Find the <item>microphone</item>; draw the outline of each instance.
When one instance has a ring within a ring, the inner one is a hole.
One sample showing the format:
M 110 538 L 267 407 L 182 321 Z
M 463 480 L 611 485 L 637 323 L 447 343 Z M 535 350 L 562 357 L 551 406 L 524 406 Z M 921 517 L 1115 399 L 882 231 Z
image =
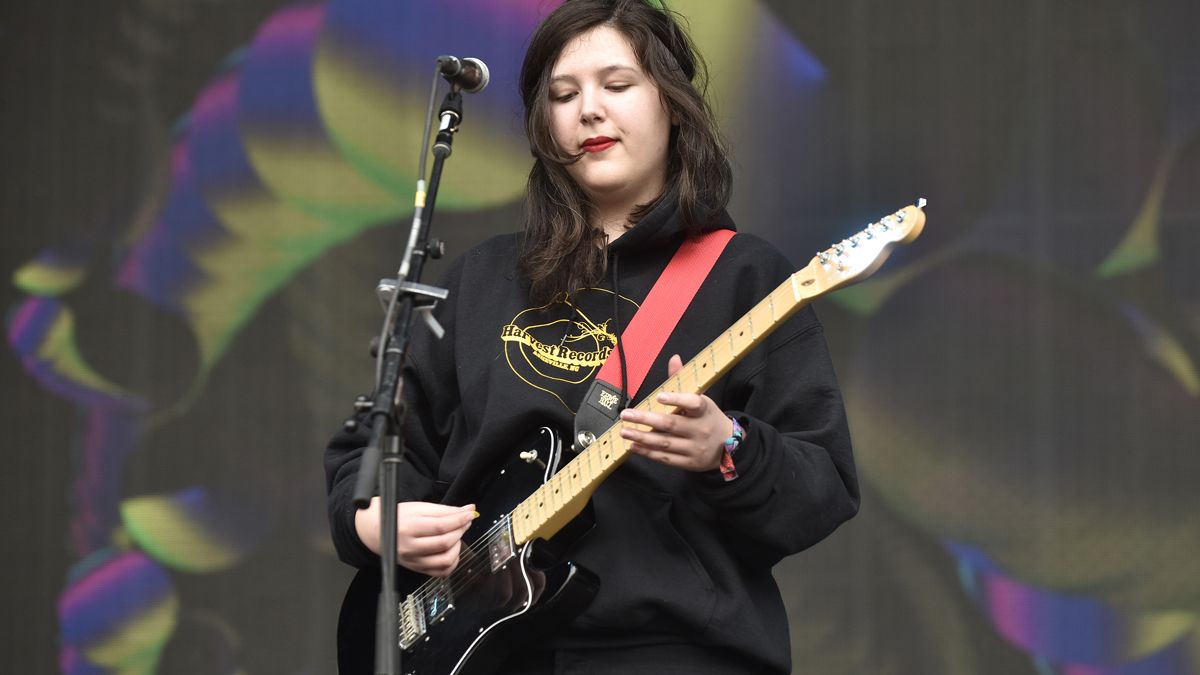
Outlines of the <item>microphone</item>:
M 467 93 L 475 93 L 484 89 L 488 84 L 490 77 L 488 68 L 484 62 L 475 58 L 468 58 L 460 59 L 454 56 L 444 55 L 437 58 L 439 73 L 449 82 Z

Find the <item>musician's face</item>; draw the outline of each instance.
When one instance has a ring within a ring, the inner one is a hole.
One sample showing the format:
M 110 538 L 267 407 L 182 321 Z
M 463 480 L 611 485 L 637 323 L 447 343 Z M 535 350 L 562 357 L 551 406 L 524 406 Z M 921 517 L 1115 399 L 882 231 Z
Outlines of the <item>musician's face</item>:
M 608 26 L 599 26 L 576 37 L 566 44 L 552 71 L 548 102 L 553 140 L 566 152 L 584 154 L 579 160 L 567 166 L 567 171 L 597 206 L 633 206 L 651 201 L 662 191 L 666 178 L 671 117 L 658 88 L 642 69 L 629 43 L 621 33 Z

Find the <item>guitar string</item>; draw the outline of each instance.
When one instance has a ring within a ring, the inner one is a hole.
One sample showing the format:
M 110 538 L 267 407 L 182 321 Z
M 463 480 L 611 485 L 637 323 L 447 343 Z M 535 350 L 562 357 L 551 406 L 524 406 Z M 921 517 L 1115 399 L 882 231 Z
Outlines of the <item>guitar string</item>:
M 467 547 L 465 554 L 461 555 L 459 564 L 449 577 L 442 579 L 436 578 L 426 581 L 412 594 L 424 604 L 430 597 L 444 591 L 452 595 L 457 593 L 470 585 L 482 575 L 492 571 L 489 560 L 492 544 L 496 542 L 503 526 L 511 522 L 512 512 L 504 515 L 473 543 Z M 520 547 L 514 547 L 512 558 L 519 557 Z
M 467 548 L 466 555 L 460 557 L 459 566 L 442 583 L 450 594 L 457 593 L 471 584 L 482 575 L 491 572 L 490 553 L 493 544 L 501 533 L 500 527 L 511 522 L 513 511 L 501 517 L 494 525 Z M 422 599 L 428 598 L 430 593 L 436 593 L 438 584 L 432 580 L 424 584 L 432 587 L 422 595 Z M 513 547 L 511 558 L 519 558 L 520 547 Z M 548 484 L 548 481 L 538 487 L 531 496 Z
M 440 593 L 456 594 L 473 583 L 483 574 L 492 572 L 489 561 L 491 548 L 500 533 L 500 527 L 511 522 L 513 511 L 501 518 L 482 535 L 473 542 L 460 557 L 459 564 L 449 577 L 443 579 L 437 578 L 428 580 L 412 593 L 421 603 L 424 610 L 427 605 L 427 600 Z M 566 474 L 566 470 L 580 458 L 577 456 L 565 465 L 555 476 Z M 513 550 L 512 558 L 519 558 L 520 546 Z M 538 487 L 530 496 L 548 485 L 548 481 Z M 576 470 L 585 465 L 581 462 Z
M 440 592 L 439 586 L 445 587 L 448 592 L 452 593 L 463 588 L 478 576 L 477 572 L 456 585 L 456 578 L 461 579 L 465 573 L 464 570 L 472 571 L 476 569 L 475 563 L 480 562 L 485 557 L 485 546 L 490 551 L 492 542 L 505 522 L 509 518 L 509 514 L 505 514 L 467 548 L 466 555 L 460 555 L 460 560 L 457 568 L 446 578 L 432 578 L 424 583 L 414 591 L 412 595 L 422 602 L 423 609 L 426 600 Z
M 491 571 L 489 561 L 490 551 L 499 534 L 500 527 L 511 521 L 512 511 L 502 517 L 474 542 L 468 546 L 464 554 L 460 555 L 459 564 L 449 577 L 442 579 L 436 578 L 428 580 L 412 593 L 424 606 L 429 598 L 442 592 L 457 593 L 471 584 L 483 574 Z M 566 464 L 560 474 L 575 462 L 576 457 Z M 519 557 L 520 547 L 515 547 L 513 558 Z M 538 487 L 531 496 L 550 483 L 548 481 Z
M 452 594 L 469 585 L 483 573 L 484 565 L 475 565 L 490 558 L 490 551 L 501 527 L 507 522 L 511 523 L 512 511 L 503 516 L 471 544 L 467 548 L 464 554 L 460 554 L 460 560 L 454 572 L 445 579 L 430 579 L 413 592 L 422 602 L 440 591 L 438 587 L 443 587 Z M 530 496 L 530 497 L 548 483 L 543 483 Z

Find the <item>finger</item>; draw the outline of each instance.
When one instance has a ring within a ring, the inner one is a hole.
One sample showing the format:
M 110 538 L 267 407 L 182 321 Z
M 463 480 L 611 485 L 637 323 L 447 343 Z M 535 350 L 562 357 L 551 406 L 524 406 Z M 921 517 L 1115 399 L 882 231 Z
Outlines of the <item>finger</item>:
M 707 407 L 707 397 L 697 394 L 677 392 L 660 392 L 655 399 L 659 404 L 675 407 L 677 414 L 689 417 L 698 417 L 703 415 Z
M 662 433 L 650 426 L 637 426 L 623 425 L 620 434 L 621 438 L 631 443 L 630 449 L 643 455 L 645 451 L 657 450 L 668 452 L 671 448 L 671 442 L 672 434 Z
M 461 548 L 459 544 L 448 550 L 435 555 L 425 556 L 411 560 L 408 567 L 413 570 L 431 576 L 444 577 L 449 575 L 458 566 Z
M 438 536 L 462 529 L 469 525 L 476 516 L 473 506 L 459 508 L 455 507 L 453 511 L 429 515 L 398 512 L 398 530 L 413 538 Z
M 465 526 L 457 530 L 440 535 L 416 538 L 399 534 L 397 542 L 398 549 L 402 549 L 409 558 L 415 558 L 440 555 L 460 545 L 464 535 L 469 526 Z
M 437 517 L 448 516 L 465 512 L 473 512 L 476 506 L 472 504 L 460 506 L 456 506 L 432 503 L 428 502 L 402 502 L 399 506 L 404 508 L 406 514 L 410 515 L 428 517 Z
M 627 434 L 623 429 L 622 437 L 630 442 L 630 450 L 637 454 L 657 459 L 665 455 L 669 455 L 673 457 L 686 457 L 692 453 L 688 450 L 689 443 L 688 439 L 672 435 L 639 431 L 630 429 Z M 667 462 L 673 462 L 669 458 Z
M 410 531 L 401 527 L 397 529 L 397 548 L 415 555 L 424 555 L 440 553 L 448 549 L 460 540 L 469 528 L 469 523 L 448 532 L 431 535 L 416 536 Z
M 681 369 L 683 364 L 680 355 L 675 354 L 670 357 L 668 364 L 668 377 L 672 377 Z
M 629 408 L 621 411 L 621 420 L 626 423 L 622 425 L 623 431 L 627 429 L 643 432 L 665 432 L 671 434 L 675 434 L 681 423 L 680 415 L 668 415 Z
M 451 549 L 459 543 L 465 530 L 456 530 L 442 535 L 415 538 L 403 535 L 398 536 L 398 548 L 403 549 L 407 557 L 412 558 L 439 555 Z

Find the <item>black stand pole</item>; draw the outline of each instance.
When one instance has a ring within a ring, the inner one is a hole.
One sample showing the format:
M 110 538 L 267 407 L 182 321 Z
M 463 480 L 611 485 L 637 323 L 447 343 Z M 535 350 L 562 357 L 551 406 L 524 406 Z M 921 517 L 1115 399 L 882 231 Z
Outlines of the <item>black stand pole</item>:
M 462 99 L 458 88 L 454 86 L 444 99 L 439 115 L 441 122 L 433 151 L 435 156 L 428 194 L 422 192 L 423 180 L 419 181 L 412 228 L 407 251 L 396 281 L 383 280 L 378 290 L 389 306 L 381 338 L 377 382 L 371 406 L 371 438 L 363 454 L 356 480 L 354 503 L 360 509 L 368 507 L 375 491 L 376 479 L 381 500 L 380 532 L 381 590 L 377 607 L 375 671 L 377 675 L 398 675 L 400 668 L 398 613 L 399 600 L 396 588 L 397 479 L 399 467 L 403 460 L 402 430 L 406 413 L 402 395 L 402 371 L 410 341 L 412 320 L 417 313 L 423 313 L 432 330 L 440 337 L 441 329 L 427 312 L 435 302 L 448 296 L 446 290 L 424 285 L 419 282 L 426 258 L 441 256 L 441 244 L 427 239 L 444 161 L 451 153 L 452 139 L 462 118 Z

